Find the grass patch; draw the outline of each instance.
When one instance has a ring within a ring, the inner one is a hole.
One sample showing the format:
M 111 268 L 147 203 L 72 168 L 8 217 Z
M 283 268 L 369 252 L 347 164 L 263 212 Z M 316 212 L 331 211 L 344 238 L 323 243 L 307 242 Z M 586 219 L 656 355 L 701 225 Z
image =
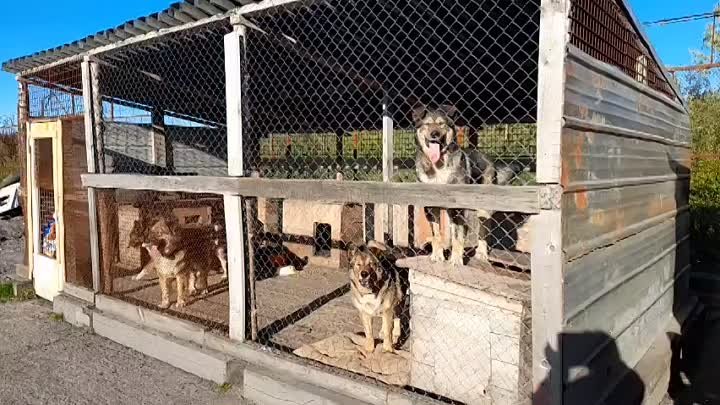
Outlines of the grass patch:
M 50 319 L 53 321 L 59 322 L 64 320 L 64 315 L 61 313 L 51 313 L 50 315 Z
M 223 383 L 216 386 L 217 391 L 221 394 L 225 394 L 229 392 L 232 388 L 232 384 L 228 383 Z
M 14 293 L 13 285 L 10 283 L 4 283 L 0 284 L 0 303 L 3 303 L 8 302 L 14 299 L 15 298 Z

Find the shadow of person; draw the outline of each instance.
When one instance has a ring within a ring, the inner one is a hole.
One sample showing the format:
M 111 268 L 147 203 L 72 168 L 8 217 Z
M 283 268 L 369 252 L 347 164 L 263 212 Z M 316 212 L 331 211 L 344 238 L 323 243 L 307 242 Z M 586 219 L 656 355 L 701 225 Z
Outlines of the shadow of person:
M 645 385 L 639 375 L 622 361 L 615 340 L 604 332 L 592 331 L 575 333 L 563 333 L 559 336 L 564 352 L 561 357 L 548 346 L 544 351 L 550 367 L 548 378 L 541 383 L 533 394 L 532 405 L 554 405 L 561 402 L 557 396 L 562 394 L 562 404 L 567 405 L 587 405 L 602 404 L 625 405 L 641 405 L 645 396 Z M 558 378 L 562 380 L 554 383 L 553 378 Z M 559 366 L 561 372 L 556 372 Z

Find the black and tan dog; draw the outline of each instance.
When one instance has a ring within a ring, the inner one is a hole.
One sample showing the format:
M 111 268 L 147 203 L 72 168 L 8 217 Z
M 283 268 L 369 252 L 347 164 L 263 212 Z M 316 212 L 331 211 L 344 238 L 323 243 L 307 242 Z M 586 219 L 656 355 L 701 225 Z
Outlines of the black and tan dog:
M 383 341 L 383 352 L 392 352 L 400 337 L 400 315 L 404 295 L 399 274 L 394 264 L 394 258 L 385 245 L 375 242 L 371 242 L 366 246 L 350 247 L 351 253 L 349 276 L 351 281 L 351 295 L 353 304 L 359 312 L 363 325 L 365 337 L 365 350 L 369 353 L 374 352 L 375 344 L 373 329 L 373 318 L 382 317 L 382 327 L 381 334 Z
M 517 175 L 526 169 L 521 164 L 497 165 L 479 151 L 474 149 L 465 151 L 458 145 L 455 121 L 458 111 L 454 106 L 441 106 L 432 110 L 423 105 L 417 104 L 413 110 L 413 120 L 416 127 L 416 142 L 417 146 L 416 163 L 416 174 L 420 182 L 434 184 L 496 184 L 503 185 L 511 183 Z M 468 213 L 461 209 L 447 209 L 451 220 L 451 250 L 450 263 L 456 266 L 463 265 Z M 442 263 L 445 259 L 441 243 L 440 224 L 441 207 L 426 207 L 425 212 L 432 229 L 432 249 L 431 260 Z M 480 259 L 488 261 L 488 249 L 485 237 L 485 228 L 482 224 L 479 228 L 479 240 L 475 255 Z M 492 213 L 484 211 L 476 211 L 477 216 L 489 219 Z
M 140 220 L 135 221 L 129 236 L 129 247 L 144 247 L 150 253 L 149 247 L 155 246 L 156 250 L 164 257 L 172 261 L 162 263 L 167 267 L 179 253 L 184 257 L 176 263 L 184 268 L 176 270 L 182 272 L 186 271 L 189 275 L 188 289 L 190 294 L 200 291 L 204 293 L 208 287 L 208 274 L 211 269 L 222 268 L 225 277 L 226 274 L 227 251 L 225 241 L 219 234 L 220 228 L 216 226 L 212 229 L 185 229 L 180 226 L 176 217 L 169 215 L 161 215 L 144 221 Z M 150 260 L 133 279 L 140 280 L 157 268 L 157 255 L 150 254 Z

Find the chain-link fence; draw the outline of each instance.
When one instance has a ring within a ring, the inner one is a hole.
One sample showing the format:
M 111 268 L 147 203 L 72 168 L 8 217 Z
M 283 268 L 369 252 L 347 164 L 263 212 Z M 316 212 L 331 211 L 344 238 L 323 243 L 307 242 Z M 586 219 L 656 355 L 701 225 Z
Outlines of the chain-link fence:
M 224 54 L 223 35 L 230 31 L 229 24 L 223 22 L 170 35 L 154 41 L 144 42 L 102 55 L 98 60 L 99 72 L 97 79 L 102 106 L 100 134 L 96 135 L 103 155 L 98 157 L 106 173 L 129 173 L 163 175 L 227 175 L 227 151 Z
M 224 208 L 222 196 L 207 194 L 173 193 L 162 193 L 151 191 L 106 190 L 98 192 L 98 218 L 103 259 L 101 264 L 103 292 L 133 304 L 160 311 L 201 324 L 207 329 L 224 334 L 228 333 L 229 303 Z

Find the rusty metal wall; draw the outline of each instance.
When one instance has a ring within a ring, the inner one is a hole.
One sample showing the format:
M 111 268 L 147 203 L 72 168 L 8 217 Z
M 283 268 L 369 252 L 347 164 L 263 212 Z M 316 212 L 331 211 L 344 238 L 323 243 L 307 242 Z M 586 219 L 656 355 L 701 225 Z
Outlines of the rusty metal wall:
M 563 341 L 563 368 L 569 370 L 581 367 L 592 373 L 602 371 L 608 377 L 600 385 L 597 378 L 582 378 L 580 383 L 570 384 L 565 392 L 565 404 L 581 403 L 583 398 L 600 398 L 612 391 L 607 389 L 625 377 L 628 368 L 635 368 L 658 336 L 663 337 L 668 323 L 688 298 L 689 230 L 688 204 L 690 169 L 690 134 L 688 113 L 681 104 L 627 75 L 617 68 L 597 60 L 571 44 L 566 66 L 565 114 L 566 124 L 562 134 L 563 244 L 565 254 L 563 311 L 566 334 L 572 338 Z M 652 372 L 664 376 L 662 369 L 670 355 L 669 349 L 662 360 Z M 644 381 L 646 392 L 662 382 L 662 378 Z M 596 331 L 591 337 L 586 331 Z

